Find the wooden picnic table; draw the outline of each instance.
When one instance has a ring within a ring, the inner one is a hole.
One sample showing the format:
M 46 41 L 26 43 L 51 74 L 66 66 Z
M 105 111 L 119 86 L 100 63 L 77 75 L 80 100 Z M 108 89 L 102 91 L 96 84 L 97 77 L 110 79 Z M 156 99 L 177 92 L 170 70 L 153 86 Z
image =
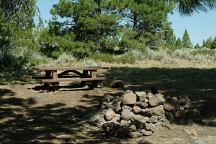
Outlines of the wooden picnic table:
M 83 86 L 87 83 L 85 82 L 91 82 L 91 88 L 97 87 L 98 82 L 99 82 L 106 79 L 106 77 L 97 77 L 97 74 L 98 70 L 106 69 L 110 69 L 107 67 L 34 67 L 34 71 L 35 70 L 39 72 L 45 72 L 45 74 L 40 80 L 44 85 L 45 86 L 53 85 L 54 86 L 59 85 L 59 82 L 69 81 L 70 82 L 81 82 L 82 87 Z M 77 74 L 74 76 L 69 76 L 71 77 L 66 76 L 70 73 L 72 73 Z

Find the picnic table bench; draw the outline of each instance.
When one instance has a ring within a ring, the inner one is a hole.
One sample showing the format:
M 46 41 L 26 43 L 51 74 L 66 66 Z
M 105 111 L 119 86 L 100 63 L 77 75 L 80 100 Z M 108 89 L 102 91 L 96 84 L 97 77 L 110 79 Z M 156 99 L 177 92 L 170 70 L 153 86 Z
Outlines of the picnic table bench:
M 97 77 L 97 74 L 98 70 L 106 69 L 110 69 L 107 67 L 34 67 L 34 71 L 35 70 L 39 72 L 45 72 L 45 74 L 40 80 L 44 85 L 46 87 L 50 85 L 57 86 L 59 86 L 59 83 L 62 82 L 68 81 L 71 82 L 81 82 L 81 86 L 82 86 L 86 85 L 87 81 L 91 83 L 90 88 L 98 87 L 97 86 L 97 84 L 102 81 L 107 79 L 105 78 L 107 77 Z M 75 75 L 71 76 L 67 74 L 72 73 L 77 75 Z

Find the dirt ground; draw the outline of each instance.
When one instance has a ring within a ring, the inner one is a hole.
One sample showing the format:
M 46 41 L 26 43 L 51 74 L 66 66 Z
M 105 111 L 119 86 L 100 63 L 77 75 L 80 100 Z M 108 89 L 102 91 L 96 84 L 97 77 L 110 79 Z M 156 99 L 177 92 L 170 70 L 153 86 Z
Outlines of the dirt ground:
M 216 136 L 216 129 L 215 125 L 202 125 L 204 124 L 194 122 L 186 125 L 171 124 L 169 128 L 165 127 L 157 130 L 152 136 L 146 136 L 135 140 L 133 139 L 126 139 L 106 138 L 99 128 L 98 123 L 95 119 L 95 115 L 100 112 L 99 105 L 101 100 L 104 96 L 105 93 L 114 94 L 119 90 L 110 88 L 107 84 L 93 90 L 89 90 L 87 87 L 81 88 L 75 86 L 71 87 L 62 86 L 58 91 L 52 91 L 48 92 L 44 90 L 37 89 L 39 84 L 30 84 L 26 83 L 22 84 L 2 84 L 0 86 L 0 143 L 4 144 L 17 143 L 51 143 L 55 144 L 64 143 L 84 143 L 88 144 L 103 143 L 134 143 L 143 144 L 147 143 L 158 144 L 189 144 L 204 137 L 212 136 Z M 113 68 L 105 74 L 116 79 L 123 79 L 127 85 L 125 89 L 138 90 L 148 90 L 152 86 L 157 86 L 165 95 L 176 96 L 187 95 L 192 99 L 193 105 L 201 111 L 201 116 L 206 119 L 216 117 L 216 69 L 195 69 L 191 68 L 183 69 L 135 68 Z

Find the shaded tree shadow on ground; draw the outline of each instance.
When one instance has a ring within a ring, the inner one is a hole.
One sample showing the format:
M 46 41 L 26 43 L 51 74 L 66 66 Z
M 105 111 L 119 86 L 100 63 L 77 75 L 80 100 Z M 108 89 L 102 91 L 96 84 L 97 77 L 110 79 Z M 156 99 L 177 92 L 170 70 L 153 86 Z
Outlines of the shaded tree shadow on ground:
M 43 84 L 38 85 L 32 88 L 33 90 L 38 91 L 49 91 L 47 92 L 52 91 L 58 91 L 56 90 L 65 91 L 76 91 L 80 90 L 84 91 L 93 90 L 86 85 L 87 86 L 83 86 L 79 83 L 69 83 L 65 85 L 63 85 L 60 83 L 61 84 L 56 86 L 50 85 L 46 87 L 47 86 L 43 86 Z
M 107 76 L 115 79 L 119 79 L 124 81 L 126 85 L 126 89 L 129 89 L 137 91 L 141 90 L 149 91 L 151 87 L 155 87 L 162 91 L 165 96 L 188 96 L 192 101 L 192 106 L 200 110 L 202 118 L 209 118 L 211 117 L 216 118 L 216 69 L 206 69 L 184 68 L 142 68 L 120 67 L 116 67 L 111 69 L 107 72 Z
M 41 106 L 36 106 L 37 102 L 33 99 L 25 99 L 14 97 L 15 93 L 9 90 L 5 89 L 1 90 L 0 105 L 0 139 L 1 143 L 5 144 L 12 143 L 100 143 L 105 141 L 108 143 L 112 143 L 116 140 L 106 139 L 98 130 L 86 128 L 86 125 L 90 127 L 96 127 L 98 123 L 95 119 L 91 119 L 98 111 L 98 106 L 101 96 L 91 95 L 84 95 L 82 101 L 86 103 L 89 106 L 81 105 L 70 107 L 66 107 L 64 103 L 60 103 L 48 104 Z M 85 140 L 82 142 L 78 141 L 80 140 Z

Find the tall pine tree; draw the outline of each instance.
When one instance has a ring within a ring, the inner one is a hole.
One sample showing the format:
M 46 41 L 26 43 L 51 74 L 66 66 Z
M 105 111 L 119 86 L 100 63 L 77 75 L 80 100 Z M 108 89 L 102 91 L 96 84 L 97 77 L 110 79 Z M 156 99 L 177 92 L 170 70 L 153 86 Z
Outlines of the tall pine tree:
M 188 34 L 187 30 L 185 30 L 183 35 L 182 42 L 182 46 L 185 48 L 192 48 L 193 47 L 192 43 L 190 39 L 189 32 Z
M 108 52 L 112 51 L 113 47 L 115 47 L 115 37 L 117 32 L 118 26 L 118 21 L 120 18 L 116 13 L 116 9 L 114 4 L 112 3 L 115 1 L 97 0 L 84 0 L 76 1 L 60 0 L 58 4 L 54 6 L 52 10 L 51 11 L 54 17 L 60 16 L 61 17 L 67 20 L 63 22 L 60 21 L 62 20 L 56 20 L 51 23 L 54 24 L 58 24 L 58 26 L 53 26 L 58 28 L 57 32 L 58 31 L 60 31 L 71 32 L 75 34 L 75 41 L 78 41 L 84 43 L 92 42 L 94 45 L 92 50 L 94 51 L 101 52 Z
M 178 48 L 182 48 L 182 42 L 180 38 L 177 38 L 176 42 L 175 43 L 175 47 Z
M 210 48 L 212 49 L 216 49 L 216 36 L 211 44 Z
M 211 46 L 213 42 L 213 41 L 212 37 L 210 37 L 205 41 L 203 41 L 203 43 L 202 47 L 209 48 L 211 48 Z

